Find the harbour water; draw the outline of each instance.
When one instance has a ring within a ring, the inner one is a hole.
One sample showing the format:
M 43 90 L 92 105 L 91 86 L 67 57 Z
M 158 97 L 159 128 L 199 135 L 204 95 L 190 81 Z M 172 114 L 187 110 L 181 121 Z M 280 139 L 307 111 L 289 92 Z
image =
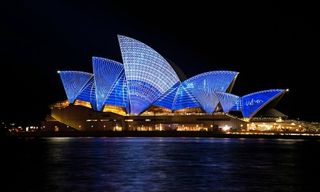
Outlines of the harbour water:
M 61 138 L 34 138 L 11 139 L 1 141 L 1 157 L 2 191 L 91 191 L 127 191 L 131 192 L 140 191 L 250 191 L 319 191 L 320 157 L 319 159 L 320 141 L 280 139 L 202 138 L 163 138 L 157 137 L 139 138 L 77 137 L 79 138 L 63 137 Z

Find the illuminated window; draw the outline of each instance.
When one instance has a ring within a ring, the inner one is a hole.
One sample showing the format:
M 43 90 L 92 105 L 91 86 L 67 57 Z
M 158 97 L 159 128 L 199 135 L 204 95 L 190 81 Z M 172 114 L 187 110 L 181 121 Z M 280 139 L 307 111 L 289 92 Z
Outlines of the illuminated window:
M 126 115 L 126 112 L 124 108 L 122 107 L 117 106 L 105 105 L 103 109 L 103 112 L 110 112 L 115 113 L 121 115 Z
M 77 105 L 89 108 L 92 108 L 91 104 L 90 103 L 90 102 L 78 100 L 75 100 L 74 105 Z

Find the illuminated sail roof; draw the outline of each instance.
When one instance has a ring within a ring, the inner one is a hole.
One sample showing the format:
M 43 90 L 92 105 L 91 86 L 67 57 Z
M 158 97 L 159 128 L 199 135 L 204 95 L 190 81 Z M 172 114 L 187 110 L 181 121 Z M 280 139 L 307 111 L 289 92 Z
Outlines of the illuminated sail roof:
M 173 102 L 173 110 L 178 110 L 188 108 L 202 107 L 201 106 L 196 99 L 188 89 L 185 83 L 181 83 L 178 89 L 177 90 L 175 98 Z
M 92 76 L 92 74 L 90 73 L 79 71 L 58 71 L 59 74 L 63 84 L 67 97 L 70 103 L 73 103 L 78 95 L 82 89 L 86 84 Z
M 101 111 L 105 102 L 105 101 L 111 92 L 111 88 L 115 83 L 120 74 L 123 70 L 123 66 L 121 63 L 111 60 L 103 58 L 95 57 L 93 57 L 92 60 L 95 84 L 97 110 Z
M 244 117 L 249 118 L 253 117 L 259 110 L 276 98 L 284 93 L 286 91 L 283 89 L 273 89 L 269 90 L 266 90 L 253 93 L 246 95 L 242 97 L 241 98 L 242 109 L 241 110 Z
M 177 92 L 181 84 L 180 82 L 176 84 L 171 88 L 156 101 L 153 105 L 161 107 L 164 107 L 171 110 L 174 110 L 174 104 Z
M 201 107 L 201 106 L 194 96 L 191 94 L 190 90 L 188 90 L 185 83 L 177 83 L 176 85 L 172 87 L 169 91 L 157 100 L 153 105 L 161 107 L 164 107 L 174 111 L 174 110 L 178 110 L 186 108 L 190 108 Z
M 191 78 L 185 81 L 184 84 L 185 84 L 187 89 L 194 95 L 201 105 L 204 110 L 208 113 L 213 113 L 219 102 L 218 98 L 215 93 L 216 92 L 224 92 L 229 88 L 231 84 L 237 76 L 239 72 L 227 71 L 212 71 L 210 72 L 202 73 Z
M 139 114 L 147 108 L 156 100 L 163 94 L 167 92 L 173 85 L 180 81 L 176 73 L 169 63 L 159 54 L 153 49 L 147 45 L 141 42 L 131 38 L 119 35 L 118 34 L 118 38 L 120 46 L 125 72 L 128 88 L 130 104 L 131 114 Z
M 173 86 L 170 90 L 156 101 L 153 105 L 169 108 L 167 109 L 176 110 L 186 108 L 190 108 L 199 107 L 203 108 L 207 113 L 213 113 L 219 101 L 217 95 L 216 97 L 215 92 L 224 92 L 227 90 L 238 74 L 237 72 L 227 71 L 212 71 L 197 75 L 181 83 L 178 88 L 177 85 Z
M 128 107 L 128 98 L 126 82 L 125 76 L 124 72 L 122 72 L 111 89 L 110 93 L 104 104 L 108 105 L 112 105 L 116 106 L 125 107 L 127 111 L 129 110 Z
M 226 113 L 233 109 L 238 110 L 240 110 L 240 108 L 236 108 L 237 105 L 240 99 L 239 99 L 240 97 L 229 93 L 217 92 L 215 92 L 216 96 L 217 96 L 220 103 L 224 112 L 226 112 Z
M 97 110 L 96 107 L 96 94 L 95 90 L 94 77 L 92 77 L 88 82 L 82 89 L 79 94 L 76 98 L 78 100 L 85 101 L 90 103 L 93 109 Z
M 149 46 L 137 40 L 127 37 L 118 35 L 118 39 L 120 46 L 123 64 L 116 61 L 98 57 L 92 57 L 93 74 L 79 71 L 63 71 L 59 72 L 62 83 L 68 99 L 71 104 L 76 100 L 89 102 L 94 110 L 102 111 L 105 105 L 115 106 L 125 108 L 128 114 L 138 115 L 152 106 L 164 107 L 173 111 L 189 108 L 200 108 L 208 114 L 216 111 L 219 102 L 224 112 L 235 111 L 241 111 L 244 118 L 251 118 L 261 109 L 269 103 L 283 94 L 286 91 L 282 89 L 274 89 L 257 92 L 240 97 L 229 93 L 239 72 L 227 71 L 212 71 L 199 74 L 187 79 L 179 79 L 175 69 L 162 56 Z M 182 78 L 182 72 L 178 72 Z

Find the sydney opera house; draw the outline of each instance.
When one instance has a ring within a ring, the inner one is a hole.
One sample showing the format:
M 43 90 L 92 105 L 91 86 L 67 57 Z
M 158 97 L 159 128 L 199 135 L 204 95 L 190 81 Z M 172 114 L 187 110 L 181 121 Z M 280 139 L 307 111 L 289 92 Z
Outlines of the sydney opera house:
M 231 93 L 237 77 L 239 73 L 234 71 L 211 71 L 202 73 L 189 78 L 185 77 L 180 69 L 174 64 L 168 61 L 148 45 L 129 37 L 118 35 L 122 59 L 122 63 L 108 59 L 97 57 L 92 57 L 92 73 L 80 71 L 58 71 L 66 94 L 67 100 L 50 105 L 51 113 L 46 122 L 57 122 L 61 124 L 78 130 L 149 131 L 208 131 L 218 129 L 245 129 L 248 123 L 262 118 L 266 119 L 285 118 L 286 116 L 273 108 L 278 102 L 287 90 L 283 89 L 272 89 L 260 91 L 241 96 L 235 95 Z

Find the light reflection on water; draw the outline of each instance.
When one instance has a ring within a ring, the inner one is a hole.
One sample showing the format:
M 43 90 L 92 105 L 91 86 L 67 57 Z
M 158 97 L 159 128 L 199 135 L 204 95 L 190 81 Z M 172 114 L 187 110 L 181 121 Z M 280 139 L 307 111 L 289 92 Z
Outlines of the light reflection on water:
M 301 140 L 275 139 L 245 139 L 223 138 L 127 138 L 104 138 L 85 137 L 81 138 L 52 138 L 15 141 L 13 146 L 14 150 L 5 151 L 10 158 L 7 163 L 12 166 L 8 173 L 10 180 L 18 180 L 24 185 L 11 187 L 19 187 L 24 186 L 23 191 L 162 191 L 306 191 L 317 186 L 311 173 L 319 171 L 319 159 L 314 154 L 319 151 L 320 143 Z

